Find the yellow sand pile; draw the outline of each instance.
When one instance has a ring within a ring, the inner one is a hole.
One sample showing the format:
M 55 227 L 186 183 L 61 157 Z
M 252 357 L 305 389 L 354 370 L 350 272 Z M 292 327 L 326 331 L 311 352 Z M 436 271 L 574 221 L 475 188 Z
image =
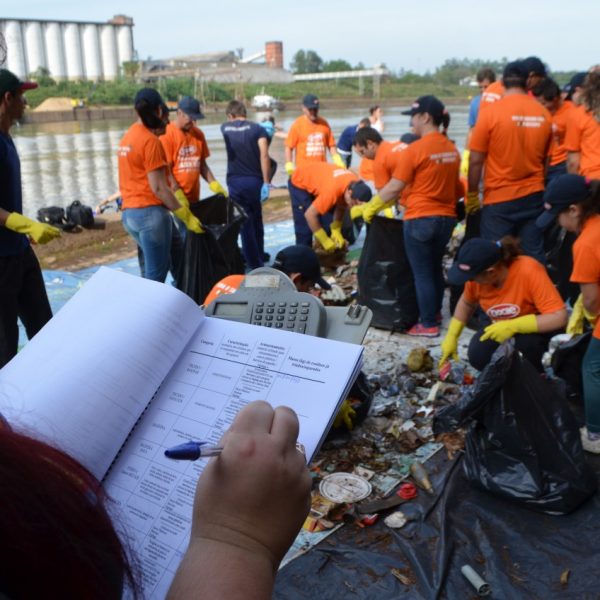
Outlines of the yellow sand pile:
M 60 111 L 65 111 L 72 110 L 73 106 L 71 98 L 63 97 L 56 97 L 52 98 L 48 98 L 42 102 L 39 106 L 34 109 L 37 112 Z

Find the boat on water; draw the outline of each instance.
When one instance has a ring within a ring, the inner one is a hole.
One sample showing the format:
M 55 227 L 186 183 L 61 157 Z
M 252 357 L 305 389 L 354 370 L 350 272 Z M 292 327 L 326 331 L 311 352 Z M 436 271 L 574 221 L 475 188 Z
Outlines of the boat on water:
M 270 95 L 266 94 L 263 87 L 262 92 L 254 96 L 251 102 L 252 107 L 258 110 L 282 110 L 284 107 L 283 103 L 278 99 Z

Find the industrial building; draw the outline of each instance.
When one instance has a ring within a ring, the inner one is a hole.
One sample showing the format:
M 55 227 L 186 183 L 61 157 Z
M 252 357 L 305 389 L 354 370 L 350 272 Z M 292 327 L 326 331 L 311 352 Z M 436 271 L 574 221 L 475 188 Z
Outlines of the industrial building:
M 106 22 L 55 21 L 31 19 L 0 19 L 0 31 L 4 36 L 7 46 L 7 56 L 6 67 L 20 77 L 25 77 L 41 68 L 46 69 L 54 80 L 114 80 L 121 75 L 122 64 L 135 59 L 133 39 L 133 19 L 123 15 L 118 15 Z

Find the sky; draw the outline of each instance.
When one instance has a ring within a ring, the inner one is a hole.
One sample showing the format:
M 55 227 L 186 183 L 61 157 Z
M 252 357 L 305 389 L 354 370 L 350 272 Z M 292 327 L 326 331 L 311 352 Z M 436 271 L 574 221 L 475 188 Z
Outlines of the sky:
M 165 58 L 190 54 L 243 48 L 246 56 L 262 50 L 266 41 L 283 41 L 285 67 L 298 49 L 313 49 L 325 60 L 344 59 L 354 65 L 361 61 L 368 67 L 383 63 L 395 72 L 401 69 L 422 73 L 434 70 L 448 58 L 495 59 L 538 55 L 553 71 L 584 70 L 600 62 L 600 46 L 597 33 L 600 20 L 600 0 L 502 0 L 498 2 L 483 0 L 430 0 L 426 2 L 408 2 L 404 0 L 383 0 L 372 4 L 363 0 L 314 0 L 269 2 L 262 0 L 229 0 L 168 3 L 156 0 L 105 0 L 88 4 L 71 0 L 21 0 L 0 9 L 0 18 L 24 18 L 85 21 L 106 21 L 116 14 L 125 14 L 134 18 L 134 45 L 140 58 Z

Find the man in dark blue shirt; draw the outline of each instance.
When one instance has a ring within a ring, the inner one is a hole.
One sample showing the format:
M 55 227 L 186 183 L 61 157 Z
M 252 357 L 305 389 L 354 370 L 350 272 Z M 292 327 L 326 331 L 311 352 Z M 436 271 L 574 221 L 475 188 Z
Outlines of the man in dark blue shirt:
M 22 215 L 22 196 L 20 162 L 14 143 L 9 133 L 13 124 L 23 116 L 26 103 L 23 92 L 38 86 L 34 83 L 21 81 L 8 70 L 0 69 L 0 368 L 16 355 L 18 347 L 18 317 L 23 322 L 29 339 L 36 334 L 52 316 L 38 260 L 30 247 L 29 237 L 38 243 L 45 243 L 60 235 L 60 230 L 52 226 L 31 220 Z
M 360 121 L 358 125 L 354 125 L 346 127 L 338 139 L 337 146 L 337 150 L 345 164 L 346 168 L 350 167 L 352 159 L 352 149 L 354 142 L 354 138 L 358 130 L 362 128 L 371 126 L 370 118 L 365 118 Z
M 221 131 L 225 141 L 228 160 L 227 171 L 227 184 L 231 198 L 243 207 L 248 217 L 241 229 L 242 251 L 248 270 L 264 266 L 264 233 L 261 202 L 267 201 L 269 194 L 270 159 L 268 153 L 268 137 L 263 127 L 246 119 L 247 113 L 243 103 L 235 100 L 230 102 L 226 110 L 228 121 L 221 126 Z

